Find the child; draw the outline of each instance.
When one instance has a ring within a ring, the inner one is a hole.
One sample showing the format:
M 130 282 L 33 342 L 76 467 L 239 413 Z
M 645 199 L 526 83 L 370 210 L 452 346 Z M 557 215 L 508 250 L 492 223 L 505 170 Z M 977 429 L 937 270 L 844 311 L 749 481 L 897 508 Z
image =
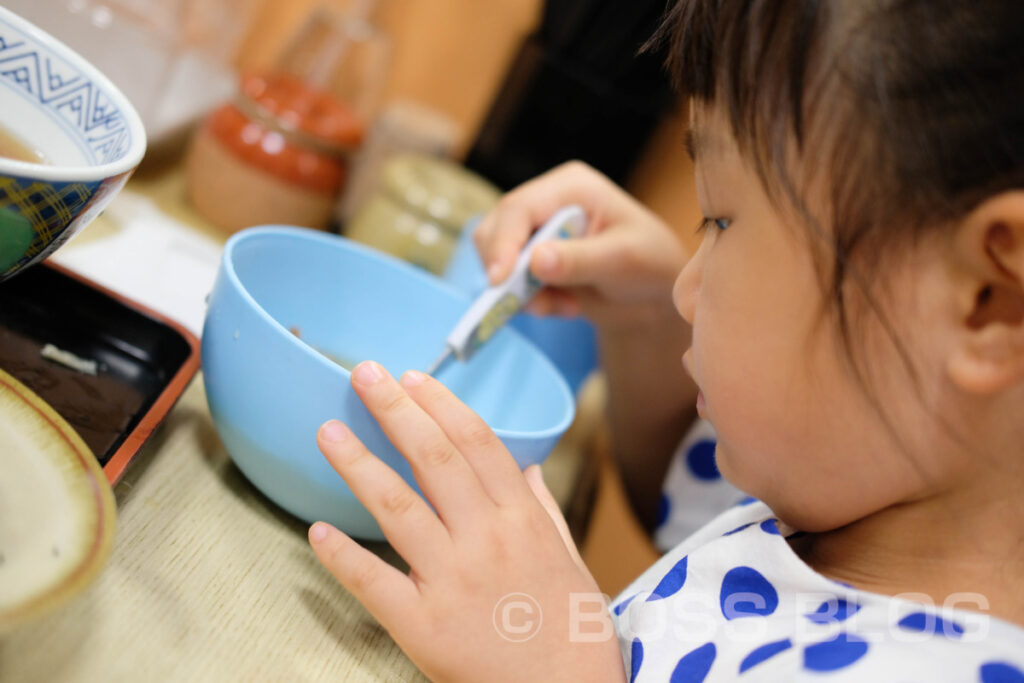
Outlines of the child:
M 361 600 L 423 671 L 436 679 L 475 681 L 927 680 L 1024 681 L 1024 301 L 1024 10 L 1016 0 L 679 0 L 664 24 L 672 70 L 690 101 L 690 146 L 704 219 L 702 243 L 669 288 L 685 256 L 667 228 L 605 179 L 577 163 L 561 168 L 510 193 L 480 228 L 478 242 L 493 281 L 501 280 L 530 231 L 564 203 L 582 203 L 591 217 L 592 235 L 536 250 L 532 271 L 552 287 L 536 304 L 543 311 L 589 314 L 599 329 L 616 453 L 639 516 L 653 525 L 670 456 L 690 421 L 691 405 L 714 426 L 718 444 L 711 464 L 704 444 L 689 462 L 708 481 L 720 474 L 757 500 L 728 509 L 669 552 L 602 612 L 597 592 L 535 467 L 521 474 L 492 432 L 438 382 L 410 370 L 398 383 L 372 362 L 355 369 L 353 386 L 411 465 L 430 507 L 334 420 L 321 427 L 319 445 L 412 568 L 407 576 L 322 522 L 311 527 L 310 540 L 319 559 Z M 700 488 L 668 498 L 670 527 Z M 697 385 L 677 377 L 679 355 Z

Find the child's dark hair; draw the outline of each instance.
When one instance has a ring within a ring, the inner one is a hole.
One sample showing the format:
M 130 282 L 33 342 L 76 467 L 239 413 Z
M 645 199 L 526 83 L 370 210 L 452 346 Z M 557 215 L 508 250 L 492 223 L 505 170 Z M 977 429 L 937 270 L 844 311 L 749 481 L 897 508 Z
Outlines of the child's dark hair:
M 880 223 L 892 225 L 893 210 L 907 211 L 913 225 L 960 216 L 985 197 L 1009 188 L 1024 188 L 1024 4 L 1019 0 L 681 0 L 671 9 L 659 35 L 668 41 L 668 65 L 678 87 L 688 96 L 725 107 L 737 142 L 764 170 L 786 170 L 784 139 L 792 133 L 805 151 L 809 136 L 815 136 L 814 160 L 830 160 L 833 179 L 856 178 L 836 183 L 853 196 L 843 197 L 834 206 L 838 225 L 870 228 Z
M 865 281 L 871 274 L 851 269 L 852 262 L 867 267 L 886 244 L 903 237 L 917 238 L 925 227 L 946 224 L 964 215 L 988 196 L 1013 188 L 1024 188 L 1024 2 L 1020 0 L 678 0 L 652 42 L 666 46 L 668 68 L 683 94 L 703 103 L 712 103 L 726 114 L 742 153 L 752 160 L 771 196 L 785 200 L 810 219 L 800 191 L 810 177 L 826 174 L 831 180 L 826 230 L 818 230 L 832 243 L 834 262 L 830 280 L 845 339 L 850 328 L 841 286 L 851 273 Z M 792 140 L 797 141 L 797 159 L 793 157 Z

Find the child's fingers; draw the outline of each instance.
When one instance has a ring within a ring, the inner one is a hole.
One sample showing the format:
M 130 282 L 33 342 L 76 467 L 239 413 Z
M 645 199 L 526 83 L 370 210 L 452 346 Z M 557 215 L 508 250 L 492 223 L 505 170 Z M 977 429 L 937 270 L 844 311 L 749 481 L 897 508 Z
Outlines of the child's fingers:
M 547 285 L 563 286 L 595 285 L 622 271 L 629 260 L 627 255 L 621 248 L 620 241 L 613 232 L 608 231 L 587 239 L 553 241 L 538 245 L 532 253 L 530 269 L 533 274 Z
M 405 622 L 419 599 L 419 591 L 410 578 L 335 528 L 323 522 L 317 522 L 309 528 L 308 537 L 314 552 L 321 564 L 350 592 L 360 601 L 381 624 L 390 629 Z
M 552 315 L 566 317 L 575 317 L 582 313 L 576 290 L 569 290 L 549 287 L 540 290 L 528 304 L 525 308 L 527 312 L 537 316 L 548 316 Z
M 577 162 L 568 162 L 524 183 L 504 196 L 495 210 L 488 214 L 478 227 L 474 237 L 491 284 L 497 284 L 505 279 L 532 233 L 564 205 L 579 203 L 590 209 L 590 196 L 598 188 L 603 188 L 603 179 L 596 171 Z
M 491 286 L 504 281 L 508 276 L 515 261 L 516 256 L 528 239 L 534 226 L 530 220 L 528 211 L 522 206 L 505 202 L 485 217 L 475 231 L 474 237 L 483 266 Z
M 552 315 L 554 312 L 554 300 L 546 289 L 542 289 L 524 306 L 524 311 L 533 315 L 541 317 Z
M 554 315 L 568 318 L 575 317 L 581 314 L 581 309 L 577 293 L 573 290 L 559 289 L 553 289 L 551 292 L 552 308 Z
M 478 517 L 482 508 L 494 504 L 483 488 L 474 470 L 448 438 L 436 421 L 421 408 L 383 367 L 370 360 L 357 365 L 352 374 L 352 386 L 396 449 L 408 460 L 421 489 L 447 527 Z
M 529 494 L 519 467 L 500 440 L 482 418 L 460 400 L 440 382 L 422 373 L 410 371 L 403 376 L 402 381 L 413 400 L 435 421 L 473 469 L 487 494 L 498 504 L 511 504 Z
M 424 564 L 429 562 L 439 548 L 448 548 L 451 542 L 450 536 L 437 516 L 417 493 L 391 468 L 370 452 L 348 428 L 338 421 L 333 420 L 323 424 L 318 433 L 318 445 L 332 466 L 345 481 L 353 493 L 375 518 L 389 541 L 400 555 L 412 566 L 425 572 Z
M 542 472 L 539 465 L 532 465 L 524 470 L 525 478 L 531 490 L 555 524 L 570 555 L 580 570 L 589 575 L 589 571 L 579 553 L 561 510 L 543 480 Z

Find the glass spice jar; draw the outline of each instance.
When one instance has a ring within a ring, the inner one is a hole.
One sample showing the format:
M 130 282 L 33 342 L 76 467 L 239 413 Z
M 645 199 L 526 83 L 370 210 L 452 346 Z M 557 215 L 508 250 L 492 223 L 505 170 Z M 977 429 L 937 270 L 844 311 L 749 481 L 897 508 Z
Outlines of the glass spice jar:
M 439 275 L 443 273 L 463 229 L 470 219 L 488 211 L 500 198 L 500 191 L 485 179 L 451 161 L 421 154 L 400 154 L 390 157 L 382 164 L 375 188 L 366 198 L 343 227 L 343 233 L 353 239 L 387 252 Z
M 366 122 L 373 120 L 381 89 L 386 79 L 390 50 L 390 40 L 370 21 L 374 3 L 370 0 L 360 0 L 353 9 L 319 6 L 309 16 L 270 70 L 242 77 L 238 96 L 210 115 L 195 136 L 187 165 L 189 195 L 196 208 L 213 222 L 231 231 L 257 224 L 278 223 L 323 228 L 331 226 L 332 211 L 348 177 L 350 158 L 363 141 Z
M 365 128 L 363 119 L 349 105 L 331 93 L 287 72 L 243 75 L 238 96 L 210 114 L 195 135 L 187 161 L 187 193 L 195 208 L 213 223 L 231 232 L 256 224 L 277 223 L 325 229 L 330 222 L 333 206 L 347 176 L 349 157 L 362 141 Z

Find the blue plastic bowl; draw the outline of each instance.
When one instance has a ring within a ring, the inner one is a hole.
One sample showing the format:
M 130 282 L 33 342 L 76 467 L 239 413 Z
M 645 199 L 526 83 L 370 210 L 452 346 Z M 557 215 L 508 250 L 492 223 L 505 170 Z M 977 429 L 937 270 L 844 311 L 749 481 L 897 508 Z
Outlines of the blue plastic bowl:
M 408 463 L 393 447 L 350 387 L 350 372 L 324 354 L 351 363 L 375 359 L 396 376 L 408 369 L 426 369 L 443 348 L 444 337 L 469 304 L 469 297 L 422 270 L 347 239 L 302 228 L 268 226 L 248 229 L 234 235 L 226 245 L 206 317 L 202 339 L 202 369 L 209 407 L 219 434 L 233 460 L 253 484 L 277 504 L 305 521 L 326 520 L 349 534 L 368 539 L 384 538 L 377 524 L 319 452 L 315 439 L 318 427 L 331 417 L 344 421 L 374 453 L 415 486 Z M 566 383 L 548 359 L 514 330 L 505 328 L 466 364 L 450 363 L 438 377 L 489 423 L 522 467 L 542 461 L 572 421 L 575 403 Z

